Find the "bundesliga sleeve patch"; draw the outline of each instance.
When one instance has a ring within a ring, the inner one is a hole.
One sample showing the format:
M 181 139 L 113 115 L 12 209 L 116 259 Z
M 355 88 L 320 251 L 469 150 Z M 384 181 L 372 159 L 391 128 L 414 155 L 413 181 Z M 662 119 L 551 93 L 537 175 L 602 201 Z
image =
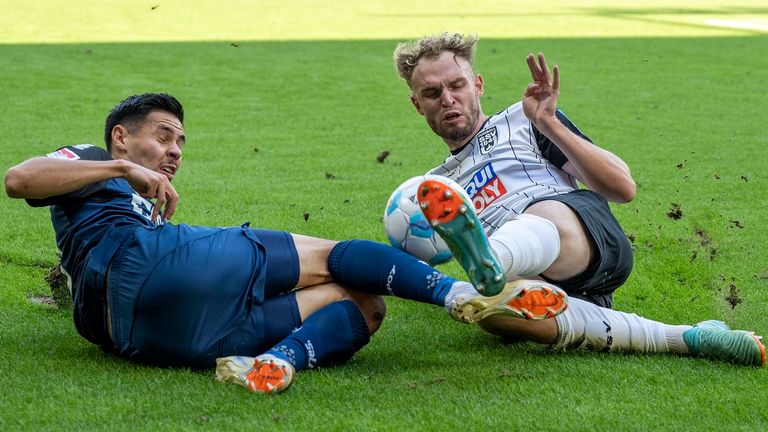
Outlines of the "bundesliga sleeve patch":
M 72 151 L 66 148 L 63 148 L 49 154 L 45 156 L 47 157 L 57 159 L 74 160 L 81 159 L 78 155 Z

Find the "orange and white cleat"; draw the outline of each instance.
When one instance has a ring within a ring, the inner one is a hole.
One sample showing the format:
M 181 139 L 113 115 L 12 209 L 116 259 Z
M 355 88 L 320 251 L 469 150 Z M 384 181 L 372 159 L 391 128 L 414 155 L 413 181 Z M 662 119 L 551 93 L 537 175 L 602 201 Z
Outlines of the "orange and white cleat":
M 506 284 L 500 293 L 492 297 L 476 296 L 455 300 L 451 308 L 451 314 L 454 319 L 467 323 L 477 322 L 489 317 L 498 315 L 531 320 L 540 320 L 553 318 L 567 309 L 568 301 L 567 295 L 562 289 L 546 282 L 535 280 L 518 280 Z
M 295 368 L 288 362 L 270 354 L 264 354 L 256 357 L 232 356 L 217 359 L 216 376 L 217 380 L 240 385 L 253 392 L 270 394 L 279 393 L 289 388 L 295 378 Z

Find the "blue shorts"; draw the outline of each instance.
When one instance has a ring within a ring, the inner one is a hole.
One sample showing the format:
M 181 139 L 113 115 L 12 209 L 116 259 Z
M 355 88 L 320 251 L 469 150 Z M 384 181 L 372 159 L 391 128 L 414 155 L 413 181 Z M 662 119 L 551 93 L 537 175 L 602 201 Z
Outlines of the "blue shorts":
M 167 224 L 155 229 L 137 228 L 118 250 L 109 267 L 107 293 L 111 322 L 111 339 L 118 354 L 129 359 L 159 365 L 203 368 L 214 366 L 216 357 L 230 355 L 257 355 L 287 335 L 302 323 L 294 295 L 291 291 L 297 283 L 300 269 L 296 248 L 289 233 L 264 230 L 252 230 L 246 227 L 214 228 Z

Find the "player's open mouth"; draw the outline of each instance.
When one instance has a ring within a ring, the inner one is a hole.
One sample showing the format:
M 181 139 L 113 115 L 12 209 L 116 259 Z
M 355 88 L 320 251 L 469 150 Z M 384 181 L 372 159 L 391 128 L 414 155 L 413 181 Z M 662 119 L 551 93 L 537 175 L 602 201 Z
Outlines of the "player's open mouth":
M 462 113 L 458 111 L 451 111 L 446 113 L 445 113 L 442 118 L 443 121 L 450 123 L 452 123 L 456 121 L 460 118 L 462 117 Z
M 175 166 L 169 165 L 165 165 L 161 167 L 160 168 L 160 172 L 161 172 L 166 175 L 166 177 L 170 180 L 172 180 L 174 176 L 177 169 Z

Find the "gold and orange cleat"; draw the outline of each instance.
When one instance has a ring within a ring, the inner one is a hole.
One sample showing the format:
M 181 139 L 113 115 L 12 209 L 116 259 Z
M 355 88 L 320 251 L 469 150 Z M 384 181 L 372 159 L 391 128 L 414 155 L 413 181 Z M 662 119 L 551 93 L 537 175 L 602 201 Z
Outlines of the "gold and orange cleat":
M 566 310 L 568 302 L 567 294 L 561 289 L 551 284 L 536 280 L 518 280 L 506 284 L 500 293 L 492 297 L 476 296 L 466 299 L 456 299 L 451 308 L 451 314 L 454 319 L 467 323 L 477 322 L 486 318 L 499 315 L 530 320 L 540 320 L 553 318 Z

